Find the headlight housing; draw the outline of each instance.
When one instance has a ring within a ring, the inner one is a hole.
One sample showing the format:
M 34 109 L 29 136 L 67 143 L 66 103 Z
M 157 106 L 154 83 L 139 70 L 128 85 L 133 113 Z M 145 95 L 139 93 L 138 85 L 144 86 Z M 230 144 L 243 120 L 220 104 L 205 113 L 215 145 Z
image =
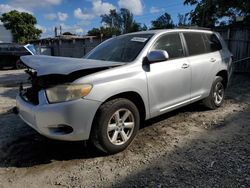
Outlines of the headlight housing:
M 75 100 L 84 97 L 88 95 L 92 88 L 92 85 L 90 84 L 67 84 L 63 85 L 59 85 L 51 88 L 46 89 L 46 93 L 49 103 L 56 103 L 68 101 Z

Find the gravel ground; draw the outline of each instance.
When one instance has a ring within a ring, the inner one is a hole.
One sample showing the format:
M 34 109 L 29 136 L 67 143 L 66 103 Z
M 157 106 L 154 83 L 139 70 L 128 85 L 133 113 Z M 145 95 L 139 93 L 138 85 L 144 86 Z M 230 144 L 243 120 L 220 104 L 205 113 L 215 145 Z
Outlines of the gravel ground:
M 17 90 L 16 82 L 25 81 L 26 77 L 19 71 L 0 71 L 0 187 L 128 187 L 243 187 L 250 187 L 250 75 L 235 75 L 227 92 L 227 98 L 223 106 L 219 110 L 209 111 L 200 104 L 194 104 L 145 122 L 134 142 L 127 150 L 116 155 L 106 156 L 89 146 L 84 142 L 64 142 L 51 140 L 41 136 L 26 125 L 9 110 L 15 105 L 15 97 Z

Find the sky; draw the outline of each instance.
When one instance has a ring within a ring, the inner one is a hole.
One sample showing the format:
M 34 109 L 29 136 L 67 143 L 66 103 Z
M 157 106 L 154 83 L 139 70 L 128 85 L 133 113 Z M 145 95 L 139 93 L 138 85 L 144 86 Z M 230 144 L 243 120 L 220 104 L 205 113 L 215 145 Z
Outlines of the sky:
M 16 10 L 31 13 L 36 17 L 37 21 L 36 27 L 43 31 L 42 38 L 54 36 L 54 28 L 61 26 L 62 28 L 62 32 L 70 32 L 79 35 L 84 35 L 86 32 L 94 27 L 99 27 L 102 25 L 100 15 L 109 13 L 110 8 L 118 10 L 121 8 L 128 8 L 134 15 L 135 20 L 140 23 L 145 24 L 150 27 L 152 21 L 167 11 L 171 15 L 174 22 L 178 23 L 178 13 L 183 14 L 190 12 L 194 7 L 183 5 L 183 0 L 0 0 L 0 15 L 12 10 Z

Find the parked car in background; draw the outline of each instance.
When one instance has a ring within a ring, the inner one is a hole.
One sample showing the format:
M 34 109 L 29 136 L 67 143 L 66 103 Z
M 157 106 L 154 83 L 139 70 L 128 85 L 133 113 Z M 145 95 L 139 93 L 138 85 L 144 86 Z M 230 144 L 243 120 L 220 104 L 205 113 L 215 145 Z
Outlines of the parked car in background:
M 136 135 L 141 122 L 197 101 L 203 101 L 208 108 L 215 109 L 222 105 L 225 91 L 232 71 L 232 56 L 223 40 L 219 34 L 211 31 L 184 29 L 176 29 L 174 30 L 155 30 L 122 35 L 106 41 L 94 49 L 84 58 L 72 58 L 41 56 L 24 56 L 20 58 L 28 68 L 27 72 L 30 76 L 32 85 L 26 88 L 20 87 L 20 92 L 17 97 L 17 111 L 22 119 L 41 134 L 54 139 L 73 141 L 90 139 L 96 147 L 107 153 L 114 153 L 124 150 L 132 141 Z
M 35 49 L 33 45 L 32 44 L 22 45 L 11 43 L 0 43 L 0 69 L 7 68 L 14 68 L 19 69 L 24 68 L 24 66 L 20 60 L 20 57 L 24 55 L 35 55 L 37 54 Z

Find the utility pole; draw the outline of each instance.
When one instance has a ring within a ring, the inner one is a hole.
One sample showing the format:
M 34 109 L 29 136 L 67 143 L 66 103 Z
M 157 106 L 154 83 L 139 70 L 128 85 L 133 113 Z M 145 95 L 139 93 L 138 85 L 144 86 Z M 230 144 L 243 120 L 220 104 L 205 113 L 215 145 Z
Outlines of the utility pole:
M 55 37 L 57 37 L 57 27 L 54 28 Z
M 59 28 L 60 30 L 60 35 L 62 35 L 62 28 L 61 24 Z

